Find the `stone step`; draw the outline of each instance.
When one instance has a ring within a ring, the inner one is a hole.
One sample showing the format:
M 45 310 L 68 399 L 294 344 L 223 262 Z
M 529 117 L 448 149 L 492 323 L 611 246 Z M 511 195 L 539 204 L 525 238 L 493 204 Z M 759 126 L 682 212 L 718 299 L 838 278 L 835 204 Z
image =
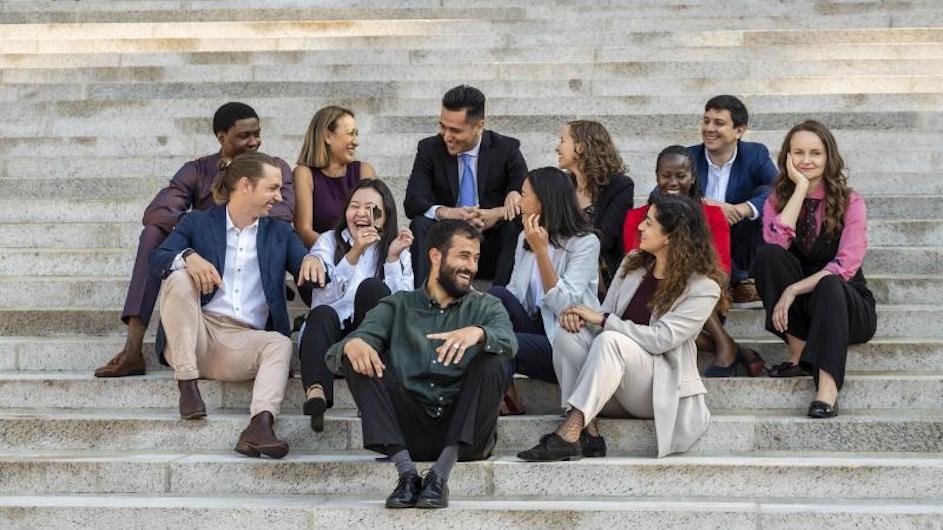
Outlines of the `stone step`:
M 134 451 L 229 451 L 248 421 L 246 410 L 217 410 L 201 421 L 181 421 L 176 409 L 137 410 L 105 409 L 8 409 L 0 410 L 0 452 L 15 452 L 27 448 L 32 451 L 98 451 L 103 453 Z M 712 426 L 689 452 L 694 454 L 729 451 L 749 453 L 753 451 L 872 452 L 943 452 L 943 410 L 907 413 L 898 410 L 847 412 L 825 423 L 790 411 L 712 411 Z M 297 414 L 279 415 L 276 431 L 278 436 L 288 442 L 295 453 L 361 452 L 363 444 L 360 421 L 353 409 L 333 409 L 326 414 L 324 433 L 311 432 L 309 417 Z M 611 455 L 654 456 L 657 452 L 653 421 L 632 419 L 599 419 L 598 425 Z M 559 415 L 529 415 L 499 418 L 496 451 L 510 453 L 532 446 L 542 434 L 553 431 L 560 421 Z
M 57 408 L 173 408 L 177 406 L 179 395 L 169 371 L 155 371 L 147 375 L 115 379 L 97 379 L 89 372 L 0 372 L 0 387 L 3 391 L 6 407 Z M 940 371 L 928 370 L 916 372 L 855 373 L 847 375 L 840 399 L 842 410 L 891 409 L 926 412 L 940 409 L 940 397 L 943 393 L 943 375 Z M 713 409 L 779 409 L 804 414 L 814 394 L 812 377 L 782 378 L 755 378 L 705 379 L 707 405 Z M 200 381 L 201 393 L 208 408 L 248 408 L 251 397 L 251 382 L 227 383 L 216 381 Z M 528 379 L 519 379 L 516 383 L 528 412 L 539 414 L 559 413 L 560 405 L 559 386 Z M 300 411 L 304 396 L 299 377 L 290 380 L 282 410 L 287 413 Z M 335 392 L 335 407 L 352 408 L 354 404 L 343 380 L 337 380 Z M 46 392 L 47 388 L 55 388 L 57 392 Z
M 817 491 L 817 498 L 902 499 L 935 501 L 943 497 L 943 484 L 938 479 L 943 467 L 943 460 L 937 452 L 914 456 L 906 453 L 805 455 L 777 452 L 742 455 L 727 452 L 715 455 L 686 455 L 663 459 L 620 457 L 582 460 L 565 464 L 528 464 L 502 453 L 485 462 L 457 463 L 448 482 L 452 495 L 493 495 L 497 497 L 544 496 L 597 497 L 623 496 L 636 498 L 717 496 L 802 498 L 809 491 Z M 393 465 L 375 463 L 373 455 L 291 455 L 279 461 L 246 458 L 232 453 L 160 453 L 152 454 L 130 453 L 105 455 L 88 451 L 0 455 L 0 492 L 7 494 L 120 493 L 188 495 L 271 494 L 349 494 L 385 497 L 396 476 Z
M 245 528 L 350 528 L 362 525 L 365 519 L 380 527 L 394 529 L 433 529 L 451 526 L 463 528 L 499 529 L 510 528 L 561 528 L 565 527 L 661 529 L 666 528 L 727 528 L 733 530 L 784 528 L 794 529 L 835 528 L 933 528 L 943 511 L 935 502 L 885 500 L 835 501 L 764 498 L 753 499 L 701 498 L 692 499 L 664 498 L 589 500 L 569 496 L 512 500 L 482 496 L 466 497 L 451 496 L 449 510 L 387 510 L 381 504 L 382 497 L 254 495 L 248 497 L 228 495 L 224 497 L 145 495 L 69 495 L 0 496 L 0 524 L 30 527 L 47 526 L 61 528 L 72 526 L 132 527 L 143 529 L 159 529 L 181 527 L 213 528 L 230 527 L 235 519 Z
M 0 275 L 0 308 L 24 310 L 49 307 L 49 300 L 55 300 L 68 307 L 78 310 L 112 309 L 123 306 L 127 292 L 130 268 L 113 272 L 122 274 L 117 276 L 10 276 Z M 866 278 L 878 304 L 938 305 L 943 291 L 943 275 L 927 275 L 913 276 L 868 274 Z

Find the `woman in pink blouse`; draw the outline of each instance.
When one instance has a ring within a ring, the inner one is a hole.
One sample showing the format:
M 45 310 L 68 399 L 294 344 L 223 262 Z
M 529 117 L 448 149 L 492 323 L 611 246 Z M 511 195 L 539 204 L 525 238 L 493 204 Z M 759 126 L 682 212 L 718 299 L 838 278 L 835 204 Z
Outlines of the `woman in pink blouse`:
M 790 354 L 787 361 L 771 369 L 770 376 L 785 377 L 812 373 L 818 390 L 808 410 L 809 417 L 824 418 L 836 416 L 838 393 L 843 383 L 848 345 L 867 341 L 874 335 L 876 327 L 875 301 L 867 286 L 861 267 L 867 246 L 866 208 L 862 197 L 848 187 L 843 162 L 832 134 L 823 124 L 810 120 L 793 127 L 786 135 L 778 159 L 780 174 L 763 209 L 763 236 L 768 244 L 760 249 L 754 265 L 756 283 L 766 311 L 766 329 L 786 340 Z

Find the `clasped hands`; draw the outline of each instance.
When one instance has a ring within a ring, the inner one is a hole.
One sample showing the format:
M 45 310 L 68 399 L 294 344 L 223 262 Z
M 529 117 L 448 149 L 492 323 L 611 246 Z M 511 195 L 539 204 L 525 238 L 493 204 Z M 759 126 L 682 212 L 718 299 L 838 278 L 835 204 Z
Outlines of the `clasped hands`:
M 520 214 L 520 204 L 521 194 L 516 191 L 512 191 L 507 194 L 504 206 L 487 209 L 476 206 L 454 207 L 440 207 L 435 214 L 441 219 L 459 219 L 467 221 L 480 230 L 486 230 L 493 227 L 502 220 L 510 221 Z
M 566 331 L 574 333 L 578 332 L 587 324 L 599 326 L 602 324 L 604 314 L 583 304 L 575 304 L 565 309 L 559 316 L 558 320 L 560 324 Z
M 441 340 L 442 344 L 435 349 L 438 362 L 445 366 L 452 364 L 458 365 L 468 348 L 483 341 L 485 336 L 484 330 L 477 326 L 470 326 L 447 332 L 426 334 L 426 337 L 432 340 Z M 352 369 L 357 373 L 371 377 L 381 378 L 386 367 L 381 360 L 378 352 L 365 341 L 359 338 L 354 338 L 344 345 L 344 353 L 350 361 Z

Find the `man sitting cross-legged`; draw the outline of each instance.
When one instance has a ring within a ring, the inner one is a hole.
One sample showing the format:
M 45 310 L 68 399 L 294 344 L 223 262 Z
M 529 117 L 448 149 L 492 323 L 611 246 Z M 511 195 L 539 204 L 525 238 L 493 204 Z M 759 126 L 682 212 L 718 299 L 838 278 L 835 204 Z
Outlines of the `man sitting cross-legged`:
M 237 156 L 220 174 L 213 188 L 214 197 L 219 205 L 207 211 L 193 212 L 185 216 L 162 245 L 149 255 L 149 272 L 164 278 L 159 309 L 166 336 L 165 358 L 174 371 L 180 392 L 179 412 L 184 419 L 194 419 L 207 415 L 197 384 L 199 377 L 228 381 L 243 381 L 255 378 L 250 409 L 251 422 L 241 435 L 234 450 L 249 456 L 267 455 L 279 459 L 288 453 L 288 444 L 275 437 L 273 425 L 287 386 L 292 345 L 288 336 L 291 330 L 285 297 L 284 281 L 285 271 L 291 272 L 301 283 L 311 278 L 318 263 L 313 258 L 305 259 L 307 251 L 286 221 L 266 217 L 281 199 L 282 176 L 276 161 L 262 153 L 248 152 Z
M 358 329 L 327 351 L 328 366 L 346 377 L 351 392 L 361 412 L 364 448 L 390 456 L 399 473 L 398 484 L 385 503 L 388 508 L 440 508 L 448 505 L 448 477 L 454 462 L 486 459 L 495 445 L 498 406 L 508 382 L 506 363 L 517 352 L 517 343 L 509 317 L 497 297 L 472 290 L 471 282 L 478 269 L 481 233 L 465 220 L 442 220 L 430 228 L 427 244 L 431 268 L 427 282 L 416 290 L 398 292 L 384 299 L 368 313 Z M 413 460 L 436 460 L 424 479 L 420 479 Z

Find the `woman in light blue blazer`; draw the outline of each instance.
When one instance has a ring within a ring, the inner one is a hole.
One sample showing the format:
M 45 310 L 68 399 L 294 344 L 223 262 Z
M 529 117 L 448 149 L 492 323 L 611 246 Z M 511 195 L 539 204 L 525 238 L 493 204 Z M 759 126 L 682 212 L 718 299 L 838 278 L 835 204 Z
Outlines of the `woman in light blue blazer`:
M 522 186 L 521 213 L 524 227 L 517 244 L 513 271 L 507 287 L 492 287 L 488 292 L 501 299 L 511 318 L 520 348 L 511 365 L 515 372 L 556 384 L 551 345 L 553 334 L 558 327 L 557 317 L 566 308 L 576 303 L 598 308 L 598 265 L 600 241 L 579 208 L 570 177 L 558 168 L 546 167 L 533 170 L 527 175 Z

